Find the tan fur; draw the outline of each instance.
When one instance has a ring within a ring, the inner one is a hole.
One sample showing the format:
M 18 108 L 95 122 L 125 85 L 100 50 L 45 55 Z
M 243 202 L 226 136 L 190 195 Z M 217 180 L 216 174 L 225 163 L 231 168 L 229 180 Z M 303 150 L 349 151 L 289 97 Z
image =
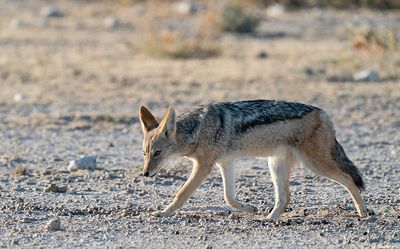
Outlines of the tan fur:
M 307 159 L 303 159 L 303 163 L 313 171 L 318 174 L 334 180 L 344 186 L 350 194 L 356 206 L 358 213 L 362 216 L 367 216 L 367 209 L 364 202 L 361 197 L 359 190 L 355 185 L 351 177 L 340 170 L 337 164 L 333 159 L 331 154 L 334 144 L 334 132 L 331 122 L 327 119 L 326 114 L 322 114 L 317 116 L 321 118 L 315 118 L 315 126 L 307 139 L 302 142 L 300 149 L 305 154 Z
M 285 209 L 290 199 L 289 183 L 290 173 L 295 164 L 302 163 L 316 173 L 336 181 L 345 187 L 351 195 L 360 216 L 365 216 L 368 212 L 358 189 L 349 175 L 341 171 L 332 156 L 332 151 L 336 141 L 333 126 L 327 115 L 323 111 L 315 110 L 298 119 L 294 119 L 283 122 L 277 122 L 255 128 L 248 131 L 234 140 L 240 146 L 230 149 L 228 154 L 225 148 L 217 147 L 209 141 L 211 132 L 214 128 L 214 124 L 204 120 L 202 126 L 202 132 L 194 143 L 187 143 L 184 134 L 177 132 L 175 120 L 175 112 L 171 106 L 158 126 L 154 127 L 157 122 L 152 115 L 146 108 L 140 108 L 140 118 L 144 133 L 143 147 L 145 152 L 145 162 L 144 171 L 146 176 L 152 176 L 156 174 L 165 159 L 170 155 L 175 154 L 188 157 L 194 162 L 192 171 L 189 178 L 176 195 L 171 204 L 167 206 L 164 210 L 153 213 L 154 216 L 169 216 L 179 209 L 210 173 L 213 166 L 218 165 L 223 179 L 225 201 L 230 206 L 246 212 L 257 212 L 257 208 L 250 205 L 241 203 L 235 196 L 235 176 L 234 161 L 244 156 L 263 156 L 268 157 L 268 163 L 275 190 L 275 205 L 268 218 L 275 221 Z M 155 155 L 160 151 L 159 155 Z

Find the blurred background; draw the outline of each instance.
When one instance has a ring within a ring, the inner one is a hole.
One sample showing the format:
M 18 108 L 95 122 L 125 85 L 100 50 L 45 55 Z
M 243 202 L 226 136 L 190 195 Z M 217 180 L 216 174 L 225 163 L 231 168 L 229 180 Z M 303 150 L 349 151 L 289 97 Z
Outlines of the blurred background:
M 158 1 L 120 0 L 98 1 L 93 0 L 49 1 L 34 0 L 30 1 L 0 0 L 0 101 L 2 107 L 22 115 L 81 112 L 135 114 L 140 104 L 147 104 L 157 112 L 169 104 L 174 104 L 183 109 L 205 102 L 253 98 L 268 98 L 293 100 L 328 105 L 332 100 L 335 104 L 342 91 L 348 92 L 348 88 L 359 88 L 371 93 L 396 94 L 390 89 L 396 88 L 400 73 L 399 33 L 400 21 L 400 0 L 318 0 L 302 1 L 298 0 L 276 1 L 263 0 L 189 1 Z

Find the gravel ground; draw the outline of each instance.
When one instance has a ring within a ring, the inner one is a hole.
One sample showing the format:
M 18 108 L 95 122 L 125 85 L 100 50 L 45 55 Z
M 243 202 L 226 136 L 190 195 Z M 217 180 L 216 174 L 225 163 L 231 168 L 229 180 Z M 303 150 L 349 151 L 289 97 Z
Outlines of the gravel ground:
M 132 48 L 131 43 L 137 33 L 133 16 L 136 7 L 116 7 L 103 2 L 96 4 L 84 1 L 55 2 L 64 13 L 63 17 L 51 19 L 46 27 L 37 26 L 41 6 L 47 6 L 45 1 L 0 1 L 0 136 L 0 247 L 87 247 L 206 248 L 325 247 L 329 248 L 360 247 L 396 248 L 400 246 L 400 98 L 399 75 L 400 55 L 392 51 L 373 54 L 353 50 L 346 37 L 346 27 L 363 21 L 400 30 L 399 12 L 384 13 L 364 11 L 354 13 L 327 11 L 311 15 L 303 11 L 286 14 L 272 21 L 274 29 L 264 22 L 259 29 L 262 34 L 285 34 L 278 37 L 237 37 L 228 35 L 222 40 L 232 49 L 220 57 L 207 60 L 178 60 L 149 58 Z M 188 177 L 192 165 L 185 159 L 172 159 L 153 180 L 140 176 L 142 166 L 141 147 L 142 133 L 136 114 L 140 104 L 148 105 L 160 118 L 168 104 L 173 104 L 179 112 L 201 103 L 250 98 L 281 99 L 304 102 L 322 107 L 330 114 L 337 130 L 337 135 L 350 157 L 361 170 L 367 185 L 363 195 L 370 213 L 367 218 L 359 218 L 348 193 L 337 184 L 314 174 L 302 167 L 296 168 L 290 183 L 292 199 L 286 211 L 276 223 L 266 221 L 266 215 L 273 205 L 273 189 L 265 159 L 245 158 L 237 162 L 237 198 L 256 206 L 260 214 L 247 214 L 230 208 L 224 204 L 221 176 L 216 169 L 189 201 L 176 215 L 166 218 L 151 218 L 148 213 L 165 207 Z M 329 77 L 368 68 L 378 70 L 381 78 L 377 83 L 329 81 Z M 68 163 L 82 155 L 97 156 L 97 170 L 68 171 Z M 111 30 L 103 27 L 103 18 L 111 15 L 118 16 L 124 26 Z M 257 59 L 259 51 L 267 51 L 267 59 Z M 59 187 L 58 192 L 46 191 L 52 183 Z M 20 19 L 21 27 L 9 24 L 12 19 Z

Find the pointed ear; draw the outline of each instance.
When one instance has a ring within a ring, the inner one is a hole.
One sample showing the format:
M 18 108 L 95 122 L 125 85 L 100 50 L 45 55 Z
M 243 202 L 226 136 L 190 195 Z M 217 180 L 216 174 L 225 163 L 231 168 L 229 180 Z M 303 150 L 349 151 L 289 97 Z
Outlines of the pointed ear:
M 173 107 L 171 106 L 170 105 L 167 112 L 164 116 L 159 126 L 160 130 L 160 134 L 163 133 L 164 133 L 167 138 L 171 138 L 175 137 L 176 131 L 176 126 L 175 111 Z
M 142 127 L 144 133 L 145 133 L 153 129 L 157 128 L 159 124 L 158 123 L 155 118 L 152 114 L 146 107 L 142 106 L 141 106 L 139 110 L 139 114 L 140 120 Z

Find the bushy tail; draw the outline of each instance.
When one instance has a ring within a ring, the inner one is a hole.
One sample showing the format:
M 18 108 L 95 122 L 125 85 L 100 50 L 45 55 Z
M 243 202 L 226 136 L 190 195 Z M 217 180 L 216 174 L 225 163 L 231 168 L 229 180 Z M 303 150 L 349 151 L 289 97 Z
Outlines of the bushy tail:
M 335 137 L 335 144 L 334 148 L 332 152 L 333 159 L 338 163 L 340 169 L 345 173 L 349 174 L 352 178 L 355 184 L 360 190 L 364 190 L 365 189 L 365 185 L 359 170 L 347 156 L 343 149 L 343 148 L 337 141 Z

